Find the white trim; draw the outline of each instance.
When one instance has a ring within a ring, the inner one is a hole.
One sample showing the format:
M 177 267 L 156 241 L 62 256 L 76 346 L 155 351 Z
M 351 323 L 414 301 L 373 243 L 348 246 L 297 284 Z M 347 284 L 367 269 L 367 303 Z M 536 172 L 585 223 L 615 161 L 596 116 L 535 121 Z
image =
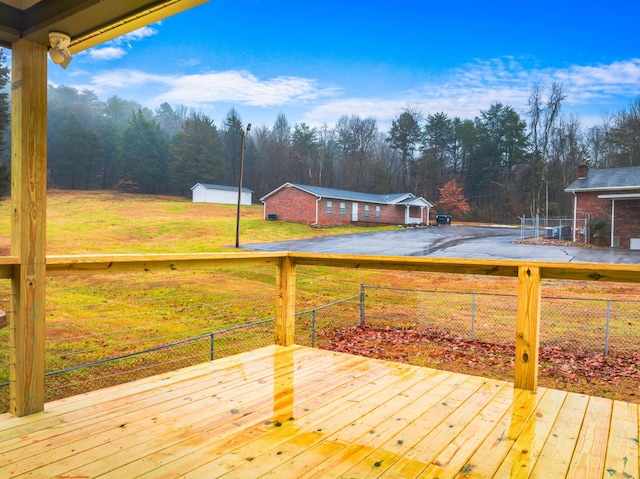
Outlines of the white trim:
M 395 205 L 404 201 L 410 198 L 417 198 L 411 193 L 406 193 L 392 201 L 388 201 L 387 204 Z M 388 199 L 388 197 L 390 195 L 386 195 Z
M 634 190 L 640 189 L 640 186 L 636 185 L 632 185 L 630 186 L 625 186 L 603 187 L 579 188 L 570 188 L 572 189 L 567 188 L 563 191 L 568 192 L 588 192 L 599 191 Z
M 423 220 L 423 216 L 424 206 L 420 206 L 420 218 L 415 218 L 410 216 L 410 210 L 411 206 L 415 206 L 416 205 L 405 204 L 405 225 L 416 224 L 422 224 Z
M 315 223 L 317 226 L 319 223 L 319 205 L 322 198 L 321 196 L 318 196 L 316 200 Z
M 640 199 L 640 193 L 631 193 L 629 194 L 620 194 L 602 195 L 598 195 L 599 200 L 600 199 L 610 199 L 614 200 L 616 199 L 623 200 L 627 200 Z
M 574 243 L 577 239 L 576 233 L 577 225 L 577 195 L 574 191 L 573 194 L 574 198 L 573 211 L 573 230 L 572 234 Z
M 615 199 L 611 199 L 611 207 L 612 205 L 611 212 L 611 231 L 610 235 L 611 235 L 610 245 L 613 249 L 614 245 L 615 229 Z

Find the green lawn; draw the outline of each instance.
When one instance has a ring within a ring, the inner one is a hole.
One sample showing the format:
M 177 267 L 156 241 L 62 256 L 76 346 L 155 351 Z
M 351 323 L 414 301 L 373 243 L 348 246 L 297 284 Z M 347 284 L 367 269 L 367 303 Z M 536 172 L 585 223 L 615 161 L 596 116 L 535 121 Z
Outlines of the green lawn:
M 54 277 L 47 279 L 47 371 L 118 355 L 274 316 L 275 267 L 243 267 L 214 268 L 206 271 L 155 272 L 130 274 Z M 47 217 L 47 254 L 181 253 L 235 251 L 236 205 L 194 204 L 186 198 L 136 195 L 109 191 L 51 191 L 48 196 Z M 357 294 L 361 283 L 371 285 L 465 292 L 516 294 L 516 279 L 455 275 L 315 267 L 299 267 L 297 271 L 297 311 L 304 311 Z M 262 205 L 242 206 L 241 244 L 289 240 L 394 228 L 398 227 L 371 228 L 353 227 L 313 228 L 308 225 L 263 220 Z M 640 299 L 640 289 L 635 285 L 544 281 L 542 294 L 551 296 Z M 0 252 L 8 255 L 10 248 L 10 201 L 0 202 Z M 8 380 L 8 328 L 0 328 L 0 383 Z M 0 310 L 9 308 L 9 282 L 0 283 Z M 452 298 L 443 308 L 453 312 L 450 321 L 455 320 L 455 311 L 466 306 L 467 298 L 462 298 L 459 305 Z M 120 368 L 129 370 L 135 361 L 131 360 Z M 257 340 L 257 334 L 243 338 L 247 341 Z M 394 303 L 390 299 L 384 305 L 389 307 Z M 410 315 L 401 321 L 411 323 Z M 74 385 L 66 391 L 78 391 Z M 0 410 L 3 393 L 0 389 Z

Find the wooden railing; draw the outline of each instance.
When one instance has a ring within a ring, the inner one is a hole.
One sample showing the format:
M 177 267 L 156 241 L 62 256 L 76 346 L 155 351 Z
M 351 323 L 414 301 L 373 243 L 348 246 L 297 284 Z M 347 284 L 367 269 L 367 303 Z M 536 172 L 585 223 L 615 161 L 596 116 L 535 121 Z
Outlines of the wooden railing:
M 640 283 L 640 265 L 628 265 L 581 263 L 555 263 L 528 261 L 455 259 L 385 256 L 344 255 L 276 252 L 272 253 L 243 252 L 239 253 L 211 253 L 155 255 L 110 255 L 48 256 L 46 260 L 46 276 L 59 276 L 157 271 L 179 271 L 234 266 L 271 265 L 276 268 L 275 314 L 275 344 L 289 346 L 294 342 L 296 292 L 296 269 L 297 265 L 363 269 L 431 272 L 517 278 L 517 296 L 514 385 L 518 388 L 535 391 L 537 387 L 541 289 L 542 279 L 611 282 Z M 43 410 L 44 404 L 44 356 L 44 310 L 43 306 L 12 308 L 10 324 L 10 410 L 17 415 L 24 415 Z M 0 278 L 15 279 L 20 266 L 17 256 L 0 257 Z M 28 318 L 18 318 L 21 310 L 36 311 Z M 15 305 L 21 298 L 12 298 Z

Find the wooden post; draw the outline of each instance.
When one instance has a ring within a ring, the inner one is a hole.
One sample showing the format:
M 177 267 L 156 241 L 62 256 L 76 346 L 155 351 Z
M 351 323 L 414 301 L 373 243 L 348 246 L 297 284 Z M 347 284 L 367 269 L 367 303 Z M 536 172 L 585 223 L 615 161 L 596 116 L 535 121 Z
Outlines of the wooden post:
M 516 328 L 515 373 L 515 388 L 537 391 L 538 372 L 539 336 L 541 289 L 541 280 L 539 267 L 520 266 L 518 270 L 518 289 Z
M 12 282 L 12 301 L 10 319 L 10 412 L 19 417 L 42 411 L 44 406 L 45 342 L 46 217 L 46 182 L 47 50 L 45 46 L 21 39 L 12 44 L 12 114 L 11 181 L 12 213 L 11 254 L 19 257 L 20 263 L 14 267 Z
M 289 346 L 294 344 L 295 326 L 295 307 L 296 285 L 296 266 L 294 260 L 288 255 L 281 258 L 280 262 L 277 268 L 276 289 L 276 313 L 275 336 L 275 344 L 283 346 Z

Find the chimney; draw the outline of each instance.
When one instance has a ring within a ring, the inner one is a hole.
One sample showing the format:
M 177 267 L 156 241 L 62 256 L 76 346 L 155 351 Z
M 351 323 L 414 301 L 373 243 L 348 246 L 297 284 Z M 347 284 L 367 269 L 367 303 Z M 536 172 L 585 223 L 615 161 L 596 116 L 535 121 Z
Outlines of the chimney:
M 586 179 L 588 175 L 588 167 L 586 164 L 582 163 L 578 165 L 577 170 L 577 175 L 578 179 Z

